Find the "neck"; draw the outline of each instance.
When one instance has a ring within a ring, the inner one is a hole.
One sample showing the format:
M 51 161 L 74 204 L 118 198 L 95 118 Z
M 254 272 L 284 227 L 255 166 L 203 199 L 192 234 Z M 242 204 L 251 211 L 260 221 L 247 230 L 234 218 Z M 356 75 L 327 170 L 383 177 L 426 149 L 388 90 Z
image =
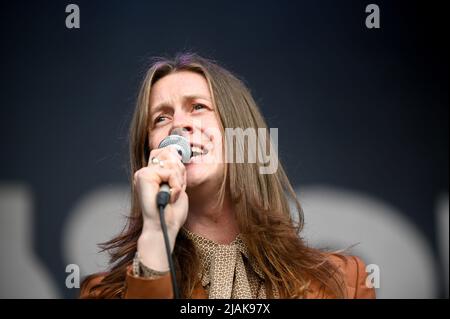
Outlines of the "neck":
M 209 196 L 197 196 L 201 195 L 195 190 L 195 197 L 191 191 L 189 195 L 189 210 L 187 219 L 184 227 L 190 231 L 206 238 L 220 244 L 229 244 L 234 240 L 239 233 L 239 228 L 237 224 L 236 217 L 230 200 L 228 196 L 225 196 L 222 207 L 218 207 L 216 203 L 216 198 L 208 199 L 211 195 L 212 191 L 208 191 Z

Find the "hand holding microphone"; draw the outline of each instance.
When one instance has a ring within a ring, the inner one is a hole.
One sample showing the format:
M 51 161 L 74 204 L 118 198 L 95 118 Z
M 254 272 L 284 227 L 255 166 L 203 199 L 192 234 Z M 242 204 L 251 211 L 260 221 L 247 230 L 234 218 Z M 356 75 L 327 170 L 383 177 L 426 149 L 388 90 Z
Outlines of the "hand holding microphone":
M 181 135 L 182 131 L 175 130 L 159 144 L 159 148 L 151 151 L 148 166 L 137 171 L 134 176 L 134 183 L 139 199 L 143 217 L 143 229 L 137 243 L 137 248 L 141 261 L 148 267 L 154 270 L 161 271 L 171 270 L 173 287 L 175 297 L 179 297 L 175 281 L 174 269 L 171 258 L 171 252 L 173 251 L 176 237 L 187 217 L 188 207 L 188 198 L 186 192 L 186 171 L 183 163 L 189 162 L 191 155 L 191 150 L 189 141 Z
M 158 215 L 158 210 L 157 197 L 162 197 L 168 202 L 165 208 L 165 215 L 169 233 L 177 234 L 179 230 L 184 223 L 187 216 L 188 204 L 187 196 L 185 192 L 186 188 L 186 171 L 183 162 L 188 162 L 191 156 L 191 151 L 189 141 L 178 133 L 177 129 L 160 143 L 158 149 L 153 149 L 150 153 L 148 165 L 137 171 L 134 176 L 134 185 L 140 201 L 144 222 L 144 228 L 156 231 L 161 231 L 160 223 Z

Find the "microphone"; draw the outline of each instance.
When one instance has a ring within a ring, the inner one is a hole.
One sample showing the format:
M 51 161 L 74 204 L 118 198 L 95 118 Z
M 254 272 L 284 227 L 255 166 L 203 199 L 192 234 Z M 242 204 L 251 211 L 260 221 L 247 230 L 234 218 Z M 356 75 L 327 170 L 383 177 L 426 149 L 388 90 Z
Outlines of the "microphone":
M 169 135 L 160 142 L 158 148 L 163 148 L 169 146 L 174 146 L 180 155 L 181 155 L 183 163 L 187 163 L 190 159 L 192 157 L 192 153 L 189 141 L 182 135 L 185 130 L 179 128 L 175 128 Z M 157 206 L 165 208 L 170 198 L 170 186 L 166 183 L 162 183 L 160 186 L 159 191 L 157 195 Z

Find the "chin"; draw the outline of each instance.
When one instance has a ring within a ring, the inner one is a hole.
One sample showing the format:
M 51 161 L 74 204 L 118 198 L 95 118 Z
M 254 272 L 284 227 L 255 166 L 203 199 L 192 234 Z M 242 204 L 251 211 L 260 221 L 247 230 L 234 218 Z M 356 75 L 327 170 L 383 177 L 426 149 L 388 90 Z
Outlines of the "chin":
M 206 183 L 210 184 L 210 182 L 214 182 L 211 184 L 216 184 L 216 183 L 220 185 L 222 179 L 221 178 L 223 175 L 219 173 L 220 168 L 216 166 L 214 167 L 210 167 L 206 164 L 190 164 L 186 167 L 187 183 L 187 188 L 194 188 Z

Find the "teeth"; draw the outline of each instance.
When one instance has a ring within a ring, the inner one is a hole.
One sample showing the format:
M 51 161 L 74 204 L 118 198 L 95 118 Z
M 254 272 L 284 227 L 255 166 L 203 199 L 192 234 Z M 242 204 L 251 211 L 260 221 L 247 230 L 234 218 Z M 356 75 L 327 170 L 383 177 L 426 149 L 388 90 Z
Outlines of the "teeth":
M 204 155 L 208 152 L 207 151 L 199 147 L 195 146 L 194 146 L 190 148 L 192 149 L 191 150 L 193 154 L 193 156 Z

